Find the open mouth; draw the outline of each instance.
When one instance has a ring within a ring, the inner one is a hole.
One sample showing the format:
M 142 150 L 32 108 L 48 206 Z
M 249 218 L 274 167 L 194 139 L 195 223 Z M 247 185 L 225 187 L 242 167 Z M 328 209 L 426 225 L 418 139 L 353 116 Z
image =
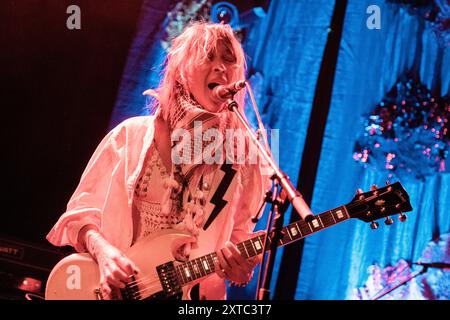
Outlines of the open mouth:
M 212 82 L 208 84 L 208 88 L 211 90 L 212 90 L 220 84 L 218 83 Z

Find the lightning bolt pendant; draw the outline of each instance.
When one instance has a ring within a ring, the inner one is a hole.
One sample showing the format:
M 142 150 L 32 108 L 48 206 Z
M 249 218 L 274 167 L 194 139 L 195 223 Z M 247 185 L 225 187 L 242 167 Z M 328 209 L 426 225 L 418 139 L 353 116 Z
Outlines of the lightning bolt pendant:
M 225 174 L 219 184 L 213 196 L 212 197 L 210 202 L 215 205 L 215 206 L 210 215 L 203 228 L 204 231 L 208 228 L 228 202 L 228 201 L 224 200 L 223 198 L 235 175 L 237 171 L 232 168 L 232 164 L 228 164 L 224 163 L 220 168 Z

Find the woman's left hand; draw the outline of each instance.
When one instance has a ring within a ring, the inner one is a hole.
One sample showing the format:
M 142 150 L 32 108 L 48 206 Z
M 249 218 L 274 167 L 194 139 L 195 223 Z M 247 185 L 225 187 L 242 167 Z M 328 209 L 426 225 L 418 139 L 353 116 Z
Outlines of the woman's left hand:
M 251 279 L 253 275 L 253 270 L 256 265 L 260 262 L 261 255 L 256 256 L 247 260 L 240 253 L 240 252 L 234 244 L 229 241 L 227 241 L 224 248 L 217 252 L 216 252 L 218 260 L 215 263 L 215 269 L 217 274 L 220 278 L 224 278 L 233 282 L 237 284 L 244 284 L 248 283 Z

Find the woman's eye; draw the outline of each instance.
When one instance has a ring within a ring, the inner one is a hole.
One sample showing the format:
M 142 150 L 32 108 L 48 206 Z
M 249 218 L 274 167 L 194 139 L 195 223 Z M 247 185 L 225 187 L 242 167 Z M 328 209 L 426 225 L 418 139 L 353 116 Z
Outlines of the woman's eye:
M 211 51 L 210 53 L 208 53 L 207 57 L 209 61 L 210 59 L 210 61 L 214 60 L 214 55 Z
M 235 57 L 225 57 L 224 60 L 225 62 L 230 63 L 234 63 L 237 61 L 233 58 Z
M 227 62 L 228 63 L 235 63 L 236 61 L 236 59 L 234 55 L 230 53 L 227 53 L 222 56 L 223 61 Z

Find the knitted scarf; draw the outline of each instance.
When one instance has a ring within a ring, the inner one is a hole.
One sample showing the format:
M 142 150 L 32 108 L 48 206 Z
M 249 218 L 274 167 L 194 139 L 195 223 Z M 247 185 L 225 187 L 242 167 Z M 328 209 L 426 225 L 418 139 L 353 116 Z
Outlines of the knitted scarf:
M 182 209 L 182 222 L 176 225 L 176 229 L 184 230 L 190 232 L 196 240 L 181 246 L 176 254 L 176 258 L 180 260 L 184 260 L 188 259 L 192 244 L 196 242 L 199 230 L 205 222 L 205 216 L 203 211 L 203 207 L 205 203 L 204 195 L 202 189 L 202 176 L 206 170 L 213 170 L 219 165 L 207 165 L 203 158 L 203 151 L 209 144 L 213 143 L 213 155 L 220 147 L 225 155 L 226 150 L 223 141 L 203 141 L 203 134 L 209 129 L 213 128 L 222 133 L 222 137 L 225 138 L 225 130 L 230 122 L 228 112 L 220 112 L 216 113 L 210 112 L 204 109 L 194 100 L 190 96 L 182 95 L 178 98 L 178 106 L 168 116 L 167 122 L 171 133 L 182 128 L 184 133 L 188 133 L 190 138 L 190 145 L 183 139 L 173 142 L 172 149 L 179 158 L 183 160 L 183 152 L 187 152 L 190 157 L 185 156 L 184 161 L 176 165 L 172 155 L 172 175 L 164 181 L 164 185 L 165 189 L 162 204 L 162 214 L 166 214 L 170 213 L 174 202 Z M 201 123 L 201 131 L 198 124 Z

